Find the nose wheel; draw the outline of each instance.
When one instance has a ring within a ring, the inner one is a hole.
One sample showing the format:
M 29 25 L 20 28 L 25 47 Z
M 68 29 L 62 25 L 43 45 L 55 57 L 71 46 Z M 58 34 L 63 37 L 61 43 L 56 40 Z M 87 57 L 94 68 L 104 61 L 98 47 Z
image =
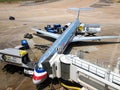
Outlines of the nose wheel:
M 52 78 L 47 78 L 44 82 L 38 85 L 37 86 L 37 90 L 68 90 L 63 87 L 61 85 L 58 79 L 57 78 L 51 79 Z
M 50 89 L 51 90 L 56 90 L 53 85 L 53 82 L 51 80 Z

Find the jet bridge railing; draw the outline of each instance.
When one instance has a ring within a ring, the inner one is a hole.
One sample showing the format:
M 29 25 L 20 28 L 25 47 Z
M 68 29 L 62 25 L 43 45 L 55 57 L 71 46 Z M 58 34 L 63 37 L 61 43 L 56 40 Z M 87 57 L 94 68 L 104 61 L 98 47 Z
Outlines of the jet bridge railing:
M 110 75 L 111 82 L 115 83 L 116 84 L 120 85 L 120 75 L 117 74 L 113 72 L 111 72 Z
M 74 55 L 69 55 L 65 57 L 67 58 L 66 59 L 71 61 L 73 65 L 74 65 L 86 71 L 98 76 L 99 77 L 104 79 L 110 82 L 115 84 L 120 85 L 120 75 L 111 71 L 108 69 L 103 68 L 93 64 L 89 62 L 83 60 L 78 57 L 77 57 Z

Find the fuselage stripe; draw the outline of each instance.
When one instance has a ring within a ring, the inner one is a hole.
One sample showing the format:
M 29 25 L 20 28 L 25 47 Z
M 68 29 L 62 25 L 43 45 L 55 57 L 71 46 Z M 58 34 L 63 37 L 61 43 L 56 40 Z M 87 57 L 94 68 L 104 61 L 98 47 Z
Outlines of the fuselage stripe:
M 35 76 L 33 73 L 33 79 L 36 80 L 40 80 L 44 79 L 47 75 L 47 72 L 46 74 L 39 76 Z
M 40 69 L 36 68 L 35 70 L 38 74 L 39 73 L 45 72 L 45 69 Z

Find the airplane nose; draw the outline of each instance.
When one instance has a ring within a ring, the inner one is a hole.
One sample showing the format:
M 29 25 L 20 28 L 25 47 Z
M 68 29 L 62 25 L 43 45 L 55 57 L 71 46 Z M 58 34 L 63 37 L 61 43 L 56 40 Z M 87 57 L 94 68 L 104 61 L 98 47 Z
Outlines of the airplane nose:
M 35 74 L 37 73 L 34 73 L 32 77 L 33 84 L 35 84 L 36 85 L 41 83 L 41 79 L 37 78 L 40 77 Z
M 42 68 L 36 67 L 34 70 L 33 77 L 32 75 L 33 81 L 34 84 L 39 84 L 43 82 L 47 77 L 47 71 L 46 70 Z
M 37 76 L 33 75 L 33 79 L 31 80 L 33 80 L 33 84 L 37 85 L 41 83 L 47 78 L 47 74 L 39 76 Z
M 33 77 L 32 82 L 33 80 L 33 84 L 37 85 L 42 81 L 38 80 L 35 80 Z
M 33 79 L 33 83 L 36 84 L 34 85 L 42 83 L 47 77 L 47 72 L 42 70 L 40 72 L 36 72 L 36 71 L 35 69 L 32 77 Z

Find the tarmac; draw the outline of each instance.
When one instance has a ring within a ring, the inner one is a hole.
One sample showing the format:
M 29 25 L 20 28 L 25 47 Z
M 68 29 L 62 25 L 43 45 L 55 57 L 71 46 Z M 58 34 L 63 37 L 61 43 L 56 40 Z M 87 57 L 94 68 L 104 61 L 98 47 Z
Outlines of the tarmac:
M 81 22 L 86 23 L 93 23 L 100 24 L 102 29 L 102 32 L 97 35 L 120 35 L 120 11 L 119 13 L 120 7 L 120 3 L 116 3 L 104 2 L 108 0 L 102 1 L 104 0 L 59 0 L 55 2 L 53 2 L 36 4 L 26 5 L 21 5 L 21 3 L 15 3 L 11 4 L 5 3 L 0 3 L 0 49 L 9 48 L 11 48 L 20 45 L 20 41 L 24 38 L 24 34 L 27 33 L 32 33 L 30 34 L 36 33 L 30 29 L 33 27 L 37 27 L 43 29 L 48 24 L 50 24 L 59 23 L 63 25 L 69 22 L 72 22 L 76 17 L 76 13 L 72 11 L 67 10 L 67 8 L 76 7 L 91 7 L 95 8 L 94 10 L 90 11 L 84 11 L 80 13 L 80 18 Z M 118 39 L 111 39 L 107 40 L 95 41 L 82 42 L 70 44 L 68 48 L 67 47 L 67 52 L 71 53 L 72 54 L 76 54 L 81 50 L 90 52 L 84 54 L 84 58 L 88 61 L 103 67 L 108 68 L 110 67 L 111 70 L 114 70 L 114 68 L 117 62 L 120 57 L 120 40 Z M 2 62 L 0 62 L 0 77 L 1 75 L 0 84 L 0 90 L 36 90 L 36 86 L 32 83 L 32 79 L 31 77 L 27 77 L 23 74 L 18 74 L 20 73 L 16 72 L 12 74 L 2 70 L 6 64 Z M 31 43 L 42 44 L 48 45 L 52 45 L 52 41 L 47 40 L 43 38 L 38 37 L 34 35 L 32 40 L 27 40 Z M 43 53 L 42 51 L 35 49 L 32 45 L 32 49 L 34 53 L 33 59 L 38 60 Z M 58 84 L 54 84 L 54 86 L 55 90 L 60 90 L 62 87 Z M 43 89 L 41 90 L 50 90 L 50 84 Z M 16 20 L 9 20 L 9 16 L 14 16 Z

